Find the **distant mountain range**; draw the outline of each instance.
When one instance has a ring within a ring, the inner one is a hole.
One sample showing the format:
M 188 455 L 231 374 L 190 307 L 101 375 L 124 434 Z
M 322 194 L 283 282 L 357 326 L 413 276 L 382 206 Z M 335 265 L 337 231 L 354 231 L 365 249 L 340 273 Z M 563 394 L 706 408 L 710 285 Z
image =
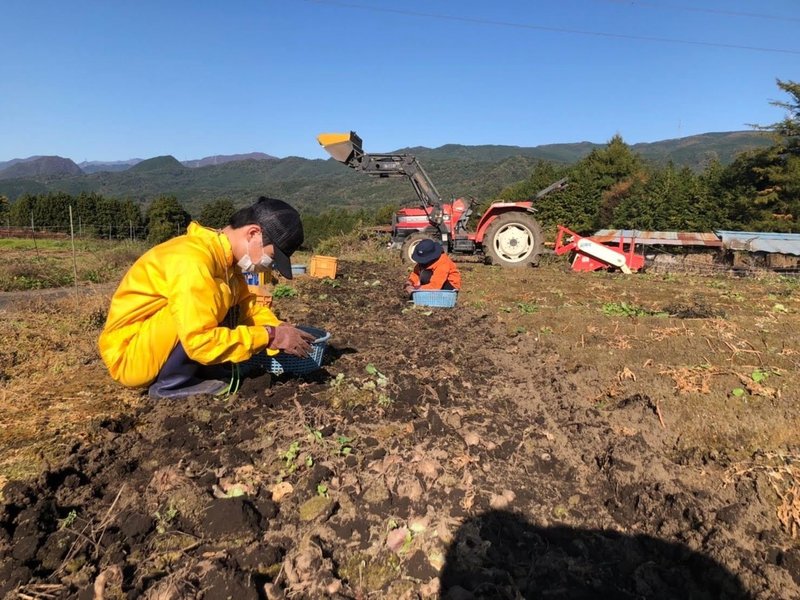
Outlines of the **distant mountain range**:
M 319 210 L 335 206 L 354 208 L 415 200 L 412 188 L 392 180 L 377 180 L 347 168 L 332 160 L 313 160 L 296 157 L 280 158 L 257 152 L 248 154 L 221 155 L 181 162 L 170 156 L 109 162 L 95 161 L 77 164 L 69 159 L 56 156 L 37 156 L 0 163 L 0 193 L 12 201 L 22 194 L 61 191 L 76 195 L 82 192 L 94 192 L 113 198 L 130 198 L 144 204 L 161 195 L 175 195 L 190 212 L 215 199 L 225 198 L 242 205 L 264 194 L 280 197 L 308 210 Z M 605 144 L 580 142 L 526 147 L 494 145 L 470 146 L 450 144 L 438 148 L 412 147 L 391 152 L 416 154 L 444 198 L 471 195 L 480 198 L 489 197 L 508 185 L 525 179 L 536 162 L 543 160 L 566 164 L 574 163 Z M 669 162 L 699 170 L 713 159 L 727 165 L 742 151 L 771 145 L 771 138 L 762 132 L 741 131 L 703 134 L 676 139 L 630 145 L 632 149 L 646 160 L 660 165 Z
M 276 157 L 264 153 L 254 152 L 253 153 L 228 155 L 219 155 L 207 157 L 197 160 L 183 161 L 182 164 L 187 167 L 194 168 L 224 164 L 230 162 L 246 160 L 276 160 Z
M 109 162 L 99 161 L 85 161 L 77 164 L 85 174 L 89 174 L 102 171 L 113 172 L 117 172 L 126 170 L 143 161 L 143 159 L 137 158 L 121 161 L 113 161 Z M 0 179 L 2 176 L 2 165 L 0 162 Z
M 34 178 L 41 177 L 65 176 L 103 172 L 119 172 L 127 170 L 141 163 L 144 159 L 137 158 L 121 161 L 86 161 L 76 164 L 72 160 L 56 156 L 33 156 L 23 159 L 15 159 L 5 162 L 0 162 L 0 179 L 21 178 L 30 177 Z M 184 167 L 195 168 L 245 160 L 276 160 L 276 157 L 260 152 L 228 155 L 218 155 L 180 162 Z
M 0 179 L 25 178 L 37 178 L 57 176 L 67 176 L 82 175 L 83 172 L 79 166 L 69 159 L 56 156 L 37 156 L 26 159 L 16 159 L 9 161 L 5 167 L 0 162 Z

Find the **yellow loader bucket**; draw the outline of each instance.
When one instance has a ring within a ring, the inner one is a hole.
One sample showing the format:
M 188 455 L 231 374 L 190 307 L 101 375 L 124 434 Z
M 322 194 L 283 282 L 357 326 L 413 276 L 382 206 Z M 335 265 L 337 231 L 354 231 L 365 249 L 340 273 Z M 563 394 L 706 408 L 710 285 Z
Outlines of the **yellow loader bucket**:
M 353 157 L 355 153 L 363 154 L 362 146 L 362 140 L 355 132 L 351 131 L 350 133 L 324 133 L 317 136 L 317 140 L 332 157 L 339 162 L 347 164 Z

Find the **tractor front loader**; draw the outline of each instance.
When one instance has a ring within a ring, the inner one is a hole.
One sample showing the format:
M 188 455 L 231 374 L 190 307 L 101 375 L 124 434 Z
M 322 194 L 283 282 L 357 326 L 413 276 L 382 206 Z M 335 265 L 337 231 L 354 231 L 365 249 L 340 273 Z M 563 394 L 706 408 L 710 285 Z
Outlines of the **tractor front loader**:
M 458 198 L 448 203 L 444 202 L 432 181 L 415 156 L 408 154 L 367 154 L 363 151 L 361 138 L 353 131 L 349 133 L 328 133 L 318 135 L 318 141 L 333 158 L 351 168 L 378 177 L 405 177 L 410 180 L 422 207 L 401 209 L 393 216 L 392 231 L 393 246 L 401 248 L 403 262 L 410 262 L 414 248 L 423 239 L 438 240 L 449 254 L 482 254 L 489 263 L 510 267 L 519 267 L 536 264 L 543 247 L 543 234 L 539 223 L 533 216 L 533 202 L 551 192 L 559 190 L 566 186 L 566 177 L 541 190 L 532 200 L 493 203 L 480 218 L 475 231 L 468 231 L 468 223 L 475 200 L 471 198 Z

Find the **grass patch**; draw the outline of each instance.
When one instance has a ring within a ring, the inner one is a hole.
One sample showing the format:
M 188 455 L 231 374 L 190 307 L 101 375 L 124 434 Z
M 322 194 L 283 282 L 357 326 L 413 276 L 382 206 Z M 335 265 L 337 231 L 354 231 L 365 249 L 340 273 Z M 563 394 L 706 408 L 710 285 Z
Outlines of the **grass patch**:
M 602 307 L 603 314 L 610 316 L 616 316 L 635 317 L 648 316 L 665 317 L 669 315 L 666 312 L 649 310 L 638 306 L 628 304 L 625 302 L 612 302 L 610 303 L 605 303 Z
M 287 284 L 282 283 L 275 286 L 272 292 L 273 298 L 289 298 L 297 296 L 298 293 L 296 289 L 291 286 Z
M 118 280 L 127 269 L 148 247 L 142 242 L 112 242 L 97 240 L 78 240 L 75 244 L 74 263 L 72 246 L 69 240 L 40 240 L 35 243 L 28 239 L 0 239 L 0 247 L 5 259 L 0 267 L 0 291 L 21 291 L 63 287 L 75 285 L 75 271 L 79 285 L 89 283 L 103 283 Z
M 390 236 L 365 228 L 359 228 L 350 232 L 330 237 L 318 243 L 314 249 L 315 254 L 334 256 L 340 256 L 347 253 L 353 258 L 365 259 L 374 262 L 387 262 L 399 259 L 399 253 L 386 251 Z
M 48 458 L 69 440 L 82 436 L 97 419 L 120 413 L 140 401 L 140 392 L 120 387 L 109 376 L 99 357 L 96 342 L 105 320 L 108 298 L 98 294 L 48 301 L 35 299 L 25 305 L 24 309 L 8 313 L 0 322 L 0 487 L 4 480 L 33 475 L 39 467 L 41 454 Z

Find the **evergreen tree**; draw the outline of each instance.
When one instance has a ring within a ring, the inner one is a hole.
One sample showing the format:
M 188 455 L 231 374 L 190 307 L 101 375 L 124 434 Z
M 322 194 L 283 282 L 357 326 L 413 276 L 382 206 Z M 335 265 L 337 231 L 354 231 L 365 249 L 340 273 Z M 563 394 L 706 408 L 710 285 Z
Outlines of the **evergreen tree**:
M 787 114 L 783 120 L 779 122 L 767 127 L 767 129 L 773 131 L 780 139 L 783 152 L 789 156 L 800 157 L 800 84 L 792 81 L 785 81 L 777 80 L 777 85 L 785 92 L 792 96 L 793 101 L 789 102 L 773 101 L 772 104 L 786 110 Z
M 9 219 L 12 225 L 20 227 L 29 227 L 33 224 L 37 230 L 66 231 L 69 224 L 69 208 L 71 197 L 63 192 L 36 195 L 26 194 L 20 197 L 11 205 Z
M 741 154 L 725 171 L 719 180 L 726 191 L 726 200 L 729 207 L 729 220 L 740 227 L 761 231 L 800 232 L 800 84 L 790 81 L 777 80 L 778 86 L 793 98 L 788 102 L 775 101 L 771 103 L 788 111 L 783 121 L 767 126 L 756 126 L 760 129 L 772 132 L 775 141 L 772 147 Z
M 708 231 L 721 228 L 722 213 L 710 195 L 706 180 L 687 167 L 682 167 L 678 173 L 683 197 L 686 207 L 686 215 L 680 219 L 680 229 L 690 231 Z
M 361 209 L 356 211 L 348 210 L 340 208 L 332 209 L 320 214 L 302 214 L 305 241 L 302 247 L 309 248 L 314 248 L 322 241 L 335 236 L 349 233 L 364 226 L 382 226 L 389 227 L 392 221 L 392 217 L 399 207 L 394 204 L 387 204 L 373 211 Z
M 568 169 L 547 161 L 540 160 L 534 166 L 529 177 L 525 180 L 513 185 L 509 186 L 501 191 L 496 200 L 490 200 L 480 207 L 483 212 L 491 203 L 498 200 L 508 201 L 510 202 L 531 199 L 541 190 L 567 175 Z
M 162 196 L 153 201 L 147 209 L 146 217 L 148 230 L 147 242 L 156 245 L 173 237 L 183 234 L 191 219 L 190 215 L 178 201 L 175 196 Z
M 612 223 L 615 228 L 663 231 L 706 231 L 721 228 L 724 212 L 712 196 L 710 190 L 709 178 L 699 176 L 687 167 L 677 168 L 671 163 L 665 167 L 649 169 L 647 176 L 636 180 L 617 207 Z
M 637 178 L 642 179 L 643 162 L 623 140 L 618 133 L 610 140 L 605 148 L 592 151 L 578 166 L 584 180 L 584 185 L 590 185 L 589 196 L 582 202 L 584 219 L 592 219 L 590 228 L 595 229 L 607 226 L 613 220 L 618 198 L 611 191 L 615 185 L 632 186 Z
M 144 224 L 144 220 L 141 209 L 139 204 L 130 199 L 127 199 L 119 203 L 120 214 L 122 221 L 122 228 L 124 233 L 126 223 L 128 227 L 128 234 L 135 239 L 139 236 Z
M 6 226 L 10 225 L 10 213 L 9 202 L 8 198 L 4 195 L 0 195 L 0 226 Z
M 617 206 L 624 196 L 625 186 L 629 187 L 644 177 L 642 161 L 619 136 L 615 135 L 604 148 L 594 150 L 586 157 L 570 168 L 559 167 L 546 163 L 538 163 L 528 181 L 508 188 L 501 193 L 502 198 L 529 196 L 566 175 L 570 179 L 566 189 L 556 194 L 551 194 L 538 200 L 535 207 L 538 212 L 538 218 L 547 229 L 553 232 L 556 224 L 562 224 L 580 233 L 587 234 L 610 224 Z M 619 187 L 621 182 L 628 182 Z
M 703 194 L 698 201 L 697 212 L 704 225 L 697 225 L 697 231 L 703 231 L 723 229 L 732 229 L 734 226 L 731 220 L 731 206 L 734 202 L 733 196 L 723 183 L 723 179 L 725 175 L 725 169 L 719 161 L 715 160 L 710 162 L 698 177 Z
M 504 189 L 499 193 L 496 199 L 489 199 L 473 209 L 479 214 L 472 217 L 475 218 L 486 211 L 493 202 L 500 201 L 510 202 L 524 200 L 533 199 L 538 192 L 564 177 L 570 177 L 570 168 L 545 161 L 538 161 L 527 179 Z M 537 218 L 545 227 L 554 231 L 556 224 L 567 222 L 568 207 L 570 203 L 567 198 L 571 196 L 571 181 L 566 190 L 545 196 L 535 201 L 533 207 L 538 212 Z
M 96 227 L 98 236 L 113 239 L 120 237 L 121 231 L 125 231 L 123 235 L 128 235 L 128 223 L 126 222 L 123 227 L 120 203 L 116 200 L 99 196 L 96 198 L 94 224 Z
M 94 193 L 81 192 L 75 200 L 75 227 L 78 234 L 91 235 L 97 235 L 98 231 L 97 224 L 97 202 L 100 197 L 98 194 Z
M 23 194 L 9 207 L 9 220 L 11 225 L 17 227 L 30 227 L 31 223 L 31 217 L 33 213 L 33 207 L 36 196 L 29 194 Z
M 639 216 L 644 209 L 646 185 L 652 174 L 641 171 L 613 184 L 607 189 L 602 192 L 600 205 L 598 211 L 598 227 L 603 228 L 607 227 L 630 228 L 639 228 L 643 223 Z
M 228 225 L 230 218 L 236 210 L 232 201 L 228 199 L 219 199 L 205 205 L 202 209 L 197 219 L 199 223 L 207 227 L 221 229 Z
M 390 226 L 393 216 L 400 207 L 396 204 L 387 204 L 378 208 L 370 220 L 373 225 L 380 226 Z
M 792 96 L 792 102 L 775 101 L 771 104 L 787 110 L 787 115 L 783 120 L 768 127 L 777 138 L 778 142 L 770 149 L 768 163 L 762 167 L 757 167 L 768 183 L 769 188 L 760 190 L 762 203 L 771 211 L 769 216 L 771 221 L 780 221 L 776 229 L 783 230 L 800 231 L 800 83 L 778 80 L 777 84 L 785 92 Z

